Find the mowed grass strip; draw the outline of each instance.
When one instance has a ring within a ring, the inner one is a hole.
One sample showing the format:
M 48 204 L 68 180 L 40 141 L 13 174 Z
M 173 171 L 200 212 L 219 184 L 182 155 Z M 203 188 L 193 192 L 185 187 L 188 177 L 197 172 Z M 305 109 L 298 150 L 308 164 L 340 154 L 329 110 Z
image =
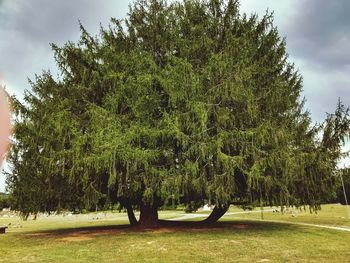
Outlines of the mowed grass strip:
M 283 213 L 279 212 L 266 212 L 272 208 L 268 207 L 264 207 L 263 214 L 263 220 L 276 220 L 292 222 L 299 223 L 306 223 L 324 225 L 335 226 L 339 226 L 350 227 L 350 220 L 347 213 L 347 207 L 343 205 L 337 204 L 326 204 L 328 205 L 323 205 L 321 210 L 316 213 L 312 213 L 307 209 L 289 209 Z M 255 211 L 239 214 L 231 214 L 229 213 L 242 212 L 242 210 L 236 207 L 231 207 L 227 214 L 226 219 L 234 219 L 232 218 L 241 219 L 261 219 L 261 215 L 260 208 L 253 209 Z
M 132 229 L 126 226 L 126 215 L 110 213 L 96 220 L 96 214 L 82 215 L 75 215 L 68 217 L 57 216 L 45 218 L 40 216 L 36 221 L 18 221 L 20 225 L 16 222 L 17 218 L 0 218 L 0 225 L 6 222 L 12 221 L 8 232 L 4 235 L 0 235 L 0 262 L 350 262 L 350 232 L 339 231 L 292 225 L 267 222 L 251 221 L 247 219 L 231 219 L 226 217 L 224 221 L 218 223 L 209 228 L 199 227 L 162 227 L 158 229 Z M 176 211 L 161 211 L 161 217 L 168 218 L 183 214 Z M 328 206 L 317 215 L 322 217 L 322 212 L 328 209 Z

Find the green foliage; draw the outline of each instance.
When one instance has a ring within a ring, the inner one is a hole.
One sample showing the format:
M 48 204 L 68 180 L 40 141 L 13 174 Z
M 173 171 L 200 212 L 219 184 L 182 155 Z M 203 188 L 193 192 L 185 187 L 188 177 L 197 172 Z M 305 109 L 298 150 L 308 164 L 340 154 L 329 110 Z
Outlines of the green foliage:
M 303 109 L 303 102 L 300 98 L 302 78 L 287 59 L 285 40 L 281 38 L 273 24 L 273 17 L 268 12 L 261 20 L 256 16 L 239 15 L 239 2 L 217 0 L 199 1 L 167 2 L 160 0 L 139 0 L 131 7 L 126 20 L 112 19 L 109 28 L 102 28 L 99 37 L 91 37 L 82 25 L 79 43 L 69 42 L 62 47 L 52 45 L 61 76 L 57 81 L 46 71 L 31 83 L 33 93 L 27 92 L 24 104 L 15 100 L 16 120 L 16 141 L 11 154 L 13 169 L 8 178 L 9 189 L 15 198 L 15 207 L 24 213 L 62 209 L 88 209 L 102 203 L 113 204 L 117 202 L 160 206 L 171 198 L 190 207 L 206 200 L 213 204 L 224 205 L 233 202 L 245 204 L 309 205 L 313 209 L 318 209 L 321 199 L 333 184 L 337 161 L 341 158 L 340 145 L 349 132 L 348 110 L 339 103 L 336 113 L 329 115 L 323 124 L 312 127 L 308 112 Z
M 346 201 L 345 196 L 346 193 L 347 200 L 349 204 L 350 202 L 350 169 L 348 168 L 343 168 L 345 169 L 340 169 L 339 173 L 337 176 L 336 187 L 334 191 L 333 195 L 330 200 L 326 200 L 326 201 L 330 201 L 334 203 L 341 203 L 342 205 L 346 205 Z M 345 194 L 344 195 L 344 190 L 345 188 Z M 343 186 L 344 183 L 344 187 Z
M 10 208 L 11 204 L 10 206 L 10 198 L 8 194 L 0 193 L 0 211 L 4 208 Z

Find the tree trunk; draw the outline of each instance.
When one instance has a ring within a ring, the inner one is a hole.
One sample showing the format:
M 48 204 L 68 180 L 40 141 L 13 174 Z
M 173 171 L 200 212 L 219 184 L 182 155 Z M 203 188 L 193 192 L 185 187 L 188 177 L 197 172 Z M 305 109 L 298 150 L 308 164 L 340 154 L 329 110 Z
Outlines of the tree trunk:
M 131 226 L 134 226 L 138 224 L 138 222 L 136 218 L 131 204 L 126 204 L 125 206 L 127 210 L 127 213 L 129 221 Z
M 212 212 L 206 219 L 201 222 L 203 223 L 214 223 L 218 221 L 227 211 L 229 207 L 229 205 L 224 205 L 226 206 L 215 206 Z
M 158 207 L 154 205 L 147 205 L 141 204 L 140 207 L 140 214 L 139 225 L 143 227 L 154 227 L 158 226 L 158 213 L 157 209 Z

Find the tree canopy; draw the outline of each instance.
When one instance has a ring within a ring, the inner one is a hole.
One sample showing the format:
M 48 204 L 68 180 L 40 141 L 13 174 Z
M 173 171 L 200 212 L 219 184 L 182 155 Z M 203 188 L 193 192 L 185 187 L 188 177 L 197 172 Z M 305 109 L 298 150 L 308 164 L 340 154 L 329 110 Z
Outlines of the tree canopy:
M 309 205 L 312 210 L 318 209 L 322 198 L 333 194 L 334 175 L 338 160 L 342 157 L 341 146 L 349 133 L 348 109 L 339 102 L 335 114 L 329 114 L 323 124 L 313 125 L 301 95 L 303 79 L 288 58 L 285 39 L 281 38 L 273 22 L 273 15 L 268 13 L 260 19 L 255 15 L 239 14 L 239 2 L 218 0 L 170 2 L 160 0 L 138 0 L 130 8 L 127 18 L 122 20 L 112 19 L 109 28 L 101 28 L 99 36 L 91 36 L 81 24 L 81 37 L 78 43 L 69 42 L 62 47 L 52 46 L 61 75 L 57 80 L 47 71 L 31 82 L 32 90 L 26 92 L 24 104 L 14 98 L 16 117 L 15 143 L 11 152 L 12 171 L 8 176 L 8 187 L 15 201 L 15 207 L 25 214 L 64 209 L 73 210 L 118 203 L 127 208 L 132 222 L 137 223 L 131 208 L 140 208 L 140 223 L 153 226 L 157 221 L 157 208 L 171 200 L 185 204 L 213 204 L 224 214 L 229 204 L 252 205 Z

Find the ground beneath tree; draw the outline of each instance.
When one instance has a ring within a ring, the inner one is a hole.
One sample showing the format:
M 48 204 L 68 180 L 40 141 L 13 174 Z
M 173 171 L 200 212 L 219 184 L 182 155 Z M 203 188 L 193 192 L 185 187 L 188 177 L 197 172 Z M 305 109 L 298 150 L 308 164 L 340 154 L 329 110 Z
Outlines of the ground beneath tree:
M 194 233 L 199 232 L 220 231 L 224 229 L 228 230 L 229 229 L 235 230 L 236 229 L 241 229 L 254 228 L 255 224 L 219 222 L 211 225 L 201 225 L 193 224 L 197 222 L 186 222 L 168 221 L 165 227 L 162 223 L 159 227 L 152 228 L 132 227 L 128 225 L 114 226 L 92 227 L 65 229 L 28 233 L 24 235 L 31 237 L 44 237 L 61 241 L 75 242 L 84 241 L 90 240 L 98 236 L 109 235 L 121 235 L 133 233 L 144 232 L 155 234 L 187 232 L 192 232 Z
M 29 237 L 42 237 L 57 240 L 55 241 L 72 242 L 78 242 L 91 240 L 98 236 L 111 235 L 123 235 L 133 233 L 144 232 L 154 234 L 189 232 L 196 233 L 213 231 L 230 230 L 235 231 L 243 229 L 257 229 L 262 227 L 262 225 L 269 224 L 278 224 L 297 225 L 307 227 L 325 228 L 328 229 L 350 232 L 350 228 L 346 227 L 338 227 L 304 223 L 265 220 L 252 220 L 253 222 L 246 223 L 230 222 L 218 222 L 210 225 L 198 224 L 198 222 L 186 221 L 182 221 L 160 220 L 160 226 L 153 228 L 145 228 L 137 226 L 132 227 L 128 225 L 112 226 L 89 227 L 55 230 L 31 233 L 24 234 Z M 233 244 L 238 241 L 231 240 Z
M 264 208 L 264 222 L 261 218 L 260 211 L 247 213 L 233 208 L 216 224 L 207 226 L 188 223 L 188 221 L 197 221 L 205 218 L 208 213 L 202 212 L 203 218 L 195 218 L 192 213 L 191 218 L 183 217 L 184 213 L 177 211 L 159 211 L 160 218 L 170 220 L 182 217 L 185 222 L 167 225 L 162 225 L 156 228 L 134 228 L 127 225 L 127 215 L 123 213 L 97 213 L 74 215 L 39 216 L 36 220 L 21 221 L 16 217 L 5 217 L 0 215 L 0 225 L 10 225 L 6 235 L 0 235 L 0 249 L 3 253 L 0 262 L 112 262 L 165 262 L 223 262 L 261 262 L 348 262 L 350 257 L 349 246 L 350 232 L 344 229 L 350 228 L 346 212 L 346 207 L 333 204 L 324 206 L 318 214 L 311 214 L 307 211 L 292 211 L 284 213 L 267 212 L 268 208 Z M 323 225 L 328 228 L 320 227 L 317 225 Z
M 317 224 L 297 222 L 274 220 L 249 219 L 243 223 L 222 221 L 216 223 L 204 224 L 197 221 L 186 221 L 192 219 L 205 218 L 207 214 L 198 213 L 194 214 L 187 214 L 175 217 L 168 220 L 159 220 L 159 226 L 154 228 L 145 228 L 138 226 L 131 227 L 128 225 L 115 225 L 62 229 L 46 231 L 25 233 L 25 235 L 36 237 L 42 237 L 67 242 L 77 242 L 90 240 L 98 236 L 109 235 L 123 235 L 135 232 L 161 233 L 188 232 L 196 233 L 197 232 L 206 232 L 220 230 L 222 229 L 236 231 L 240 229 L 259 229 L 263 224 L 265 228 L 268 224 L 289 225 L 297 225 L 303 227 L 321 228 L 333 230 L 350 232 L 350 227 L 344 226 L 337 226 Z M 231 216 L 242 214 L 260 213 L 260 211 L 243 211 L 241 212 L 227 212 L 224 218 L 228 219 Z M 272 212 L 273 210 L 266 209 L 264 212 Z

